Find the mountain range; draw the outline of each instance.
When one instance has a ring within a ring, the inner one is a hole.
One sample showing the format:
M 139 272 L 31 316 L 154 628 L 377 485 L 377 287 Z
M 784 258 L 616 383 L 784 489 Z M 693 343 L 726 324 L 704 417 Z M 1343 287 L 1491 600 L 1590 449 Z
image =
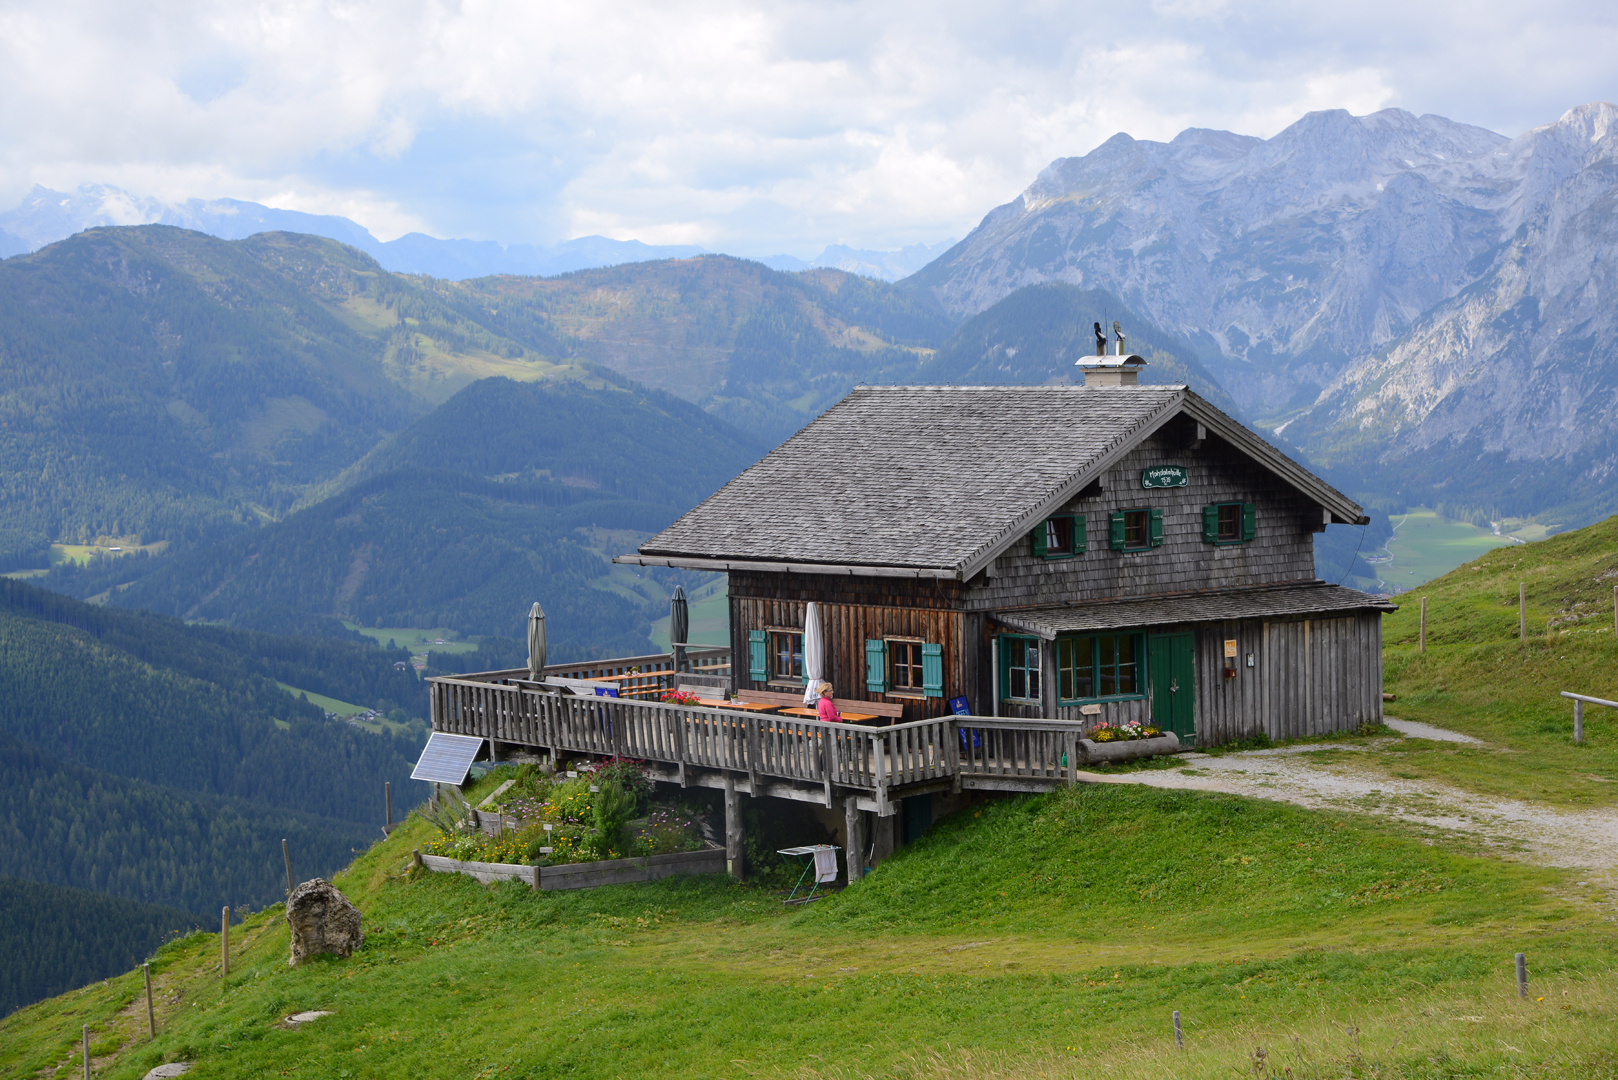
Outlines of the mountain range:
M 1385 505 L 1446 502 L 1496 516 L 1537 514 L 1546 520 L 1587 521 L 1618 508 L 1618 447 L 1611 435 L 1618 368 L 1618 284 L 1612 259 L 1618 227 L 1618 107 L 1595 102 L 1514 139 L 1439 117 L 1389 110 L 1358 118 L 1342 110 L 1311 113 L 1269 140 L 1195 128 L 1162 143 L 1116 135 L 1086 156 L 1056 160 L 1015 200 L 990 212 L 963 241 L 905 282 L 958 316 L 970 316 L 1028 285 L 1056 281 L 1107 291 L 1199 347 L 1209 369 L 1245 413 L 1317 462 L 1353 474 L 1355 489 Z
M 0 212 L 0 258 L 31 252 L 92 227 L 166 224 L 232 240 L 275 230 L 332 238 L 367 253 L 388 270 L 455 280 L 499 274 L 551 276 L 582 269 L 689 256 L 707 251 L 702 246 L 649 244 L 590 235 L 550 245 L 438 238 L 414 231 L 390 241 L 379 241 L 369 230 L 348 218 L 275 208 L 244 200 L 194 198 L 173 204 L 106 185 L 89 184 L 67 193 L 36 185 L 11 211 Z M 908 276 L 955 243 L 950 239 L 933 245 L 915 244 L 893 251 L 864 250 L 833 243 L 810 261 L 785 254 L 761 257 L 758 261 L 782 271 L 831 268 L 889 281 Z

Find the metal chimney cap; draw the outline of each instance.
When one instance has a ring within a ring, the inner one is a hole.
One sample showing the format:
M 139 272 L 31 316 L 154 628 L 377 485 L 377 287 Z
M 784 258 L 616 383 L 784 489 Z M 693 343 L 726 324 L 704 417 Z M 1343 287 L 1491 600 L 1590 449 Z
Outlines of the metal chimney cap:
M 1144 358 L 1137 354 L 1121 356 L 1115 354 L 1102 356 L 1085 356 L 1075 361 L 1075 366 L 1088 368 L 1109 367 L 1144 367 L 1147 362 Z

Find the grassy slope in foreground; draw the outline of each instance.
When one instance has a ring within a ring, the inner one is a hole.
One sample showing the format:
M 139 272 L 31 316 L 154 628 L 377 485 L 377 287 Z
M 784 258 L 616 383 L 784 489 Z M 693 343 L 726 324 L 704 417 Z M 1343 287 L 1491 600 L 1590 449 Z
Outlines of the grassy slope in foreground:
M 1585 744 L 1572 742 L 1572 703 L 1558 696 L 1563 689 L 1618 701 L 1618 643 L 1614 636 L 1614 586 L 1618 584 L 1618 516 L 1588 527 L 1530 544 L 1494 550 L 1398 600 L 1402 608 L 1384 621 L 1384 687 L 1398 696 L 1386 709 L 1393 716 L 1435 724 L 1483 739 L 1490 745 L 1481 748 L 1408 740 L 1399 750 L 1398 774 L 1411 778 L 1444 780 L 1484 794 L 1535 799 L 1571 806 L 1618 806 L 1618 711 L 1592 707 L 1585 711 Z M 1526 588 L 1528 637 L 1518 639 L 1518 583 Z M 1427 652 L 1418 653 L 1420 597 L 1428 597 Z
M 82 1068 L 73 1053 L 81 1023 L 93 1024 L 97 1076 L 134 1079 L 162 1060 L 196 1060 L 195 1076 L 509 1077 L 584 1076 L 1223 1076 L 1252 1073 L 1256 1046 L 1270 1075 L 1317 1076 L 1618 1076 L 1611 922 L 1563 874 L 1469 857 L 1365 821 L 1232 797 L 1084 785 L 1072 791 L 989 804 L 948 819 L 861 884 L 808 910 L 786 911 L 769 892 L 710 878 L 537 896 L 515 884 L 491 889 L 449 874 L 406 879 L 400 869 L 428 827 L 416 820 L 358 860 L 338 881 L 366 914 L 367 945 L 353 957 L 287 969 L 285 921 L 274 907 L 243 925 L 229 983 L 220 986 L 217 938 L 201 934 L 159 952 L 160 1036 L 149 1044 L 140 1032 L 137 973 L 35 1005 L 0 1023 L 0 1076 Z M 1511 954 L 1529 953 L 1535 994 L 1519 1002 L 1511 978 Z M 289 1012 L 328 1008 L 334 1015 L 294 1031 L 277 1024 Z M 1183 1012 L 1189 1046 L 1176 1054 L 1167 1024 L 1171 1009 Z

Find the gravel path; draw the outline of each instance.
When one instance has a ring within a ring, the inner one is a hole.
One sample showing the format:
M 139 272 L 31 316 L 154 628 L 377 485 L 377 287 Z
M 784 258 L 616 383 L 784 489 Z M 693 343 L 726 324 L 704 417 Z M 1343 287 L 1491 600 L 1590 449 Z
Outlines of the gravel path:
M 1234 753 L 1215 757 L 1193 753 L 1180 755 L 1181 769 L 1108 775 L 1079 773 L 1088 782 L 1131 783 L 1162 788 L 1213 791 L 1284 801 L 1311 808 L 1343 810 L 1394 817 L 1428 827 L 1472 834 L 1498 854 L 1542 865 L 1608 871 L 1618 869 L 1618 811 L 1603 809 L 1565 811 L 1510 799 L 1493 799 L 1429 781 L 1399 779 L 1352 762 L 1319 760 L 1318 751 L 1341 750 L 1372 754 L 1392 740 L 1376 740 L 1362 744 L 1318 744 Z M 1451 742 L 1478 742 L 1468 736 L 1419 724 L 1389 720 L 1388 725 L 1411 736 Z

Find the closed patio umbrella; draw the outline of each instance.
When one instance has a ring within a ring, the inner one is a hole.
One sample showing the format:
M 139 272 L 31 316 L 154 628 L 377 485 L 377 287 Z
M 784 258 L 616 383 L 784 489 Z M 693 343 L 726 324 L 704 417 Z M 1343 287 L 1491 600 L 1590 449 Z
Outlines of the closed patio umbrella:
M 803 646 L 803 665 L 806 683 L 804 698 L 805 707 L 815 707 L 819 696 L 817 687 L 824 677 L 825 668 L 823 658 L 824 646 L 818 602 L 809 602 L 806 607 Z
M 546 665 L 546 642 L 545 617 L 540 604 L 536 601 L 532 605 L 528 618 L 528 663 L 530 680 L 538 681 L 543 678 L 543 670 Z
M 687 670 L 685 647 L 689 636 L 689 612 L 688 603 L 682 587 L 677 585 L 671 598 L 670 617 L 670 637 L 673 666 L 676 672 Z

